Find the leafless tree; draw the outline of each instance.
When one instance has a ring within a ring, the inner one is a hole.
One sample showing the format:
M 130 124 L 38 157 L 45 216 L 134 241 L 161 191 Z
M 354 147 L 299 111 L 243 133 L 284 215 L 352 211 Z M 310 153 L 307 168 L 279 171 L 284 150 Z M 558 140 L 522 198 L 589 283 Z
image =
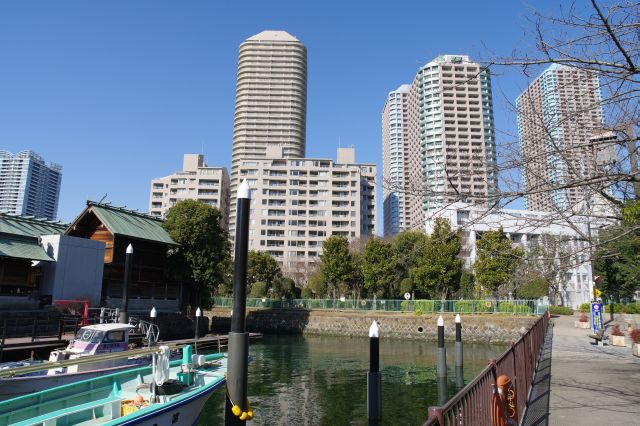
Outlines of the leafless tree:
M 507 69 L 519 69 L 525 77 L 526 85 L 532 84 L 544 69 L 552 65 L 571 71 L 559 85 L 559 90 L 569 92 L 569 97 L 591 89 L 591 102 L 567 103 L 561 113 L 549 120 L 546 107 L 535 104 L 533 96 L 522 96 L 517 103 L 511 100 L 514 115 L 536 129 L 530 144 L 543 145 L 545 153 L 526 149 L 520 137 L 497 128 L 499 193 L 482 195 L 462 191 L 454 186 L 444 192 L 426 188 L 421 179 L 403 187 L 387 180 L 381 183 L 391 191 L 402 192 L 413 197 L 434 196 L 447 200 L 439 208 L 444 209 L 454 202 L 463 201 L 487 207 L 487 217 L 493 212 L 512 205 L 516 200 L 540 201 L 548 215 L 523 223 L 523 227 L 555 225 L 570 227 L 586 244 L 574 249 L 589 255 L 599 243 L 597 228 L 621 219 L 620 208 L 628 201 L 637 199 L 640 194 L 637 147 L 640 118 L 638 103 L 640 77 L 638 60 L 640 56 L 640 2 L 627 0 L 604 4 L 595 0 L 562 3 L 553 17 L 532 10 L 527 36 L 531 45 L 516 49 L 507 57 L 493 57 L 483 62 L 484 67 L 494 73 Z M 599 87 L 584 89 L 595 80 Z M 528 185 L 524 185 L 521 175 L 527 176 Z M 563 257 L 574 257 L 577 253 L 566 253 Z M 594 223 L 584 223 L 588 215 Z M 415 225 L 423 229 L 424 222 Z

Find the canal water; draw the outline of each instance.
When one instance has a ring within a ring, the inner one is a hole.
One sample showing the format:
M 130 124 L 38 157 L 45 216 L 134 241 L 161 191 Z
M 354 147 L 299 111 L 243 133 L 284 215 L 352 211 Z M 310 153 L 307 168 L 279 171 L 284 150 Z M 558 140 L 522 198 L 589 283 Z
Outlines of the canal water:
M 260 341 L 251 342 L 250 353 L 253 359 L 249 369 L 248 395 L 254 414 L 254 420 L 246 424 L 262 425 L 367 425 L 366 388 L 369 342 L 367 338 L 286 335 L 288 336 L 266 336 Z M 382 372 L 383 424 L 394 425 L 420 425 L 427 419 L 427 408 L 438 403 L 436 372 L 436 344 L 432 342 L 380 339 L 380 367 Z M 487 365 L 487 360 L 496 358 L 507 346 L 468 344 L 464 346 L 464 379 L 467 384 Z M 224 424 L 224 390 L 220 389 L 209 399 L 198 423 L 203 426 Z M 457 392 L 454 362 L 453 343 L 447 346 L 448 375 L 447 390 L 448 398 Z

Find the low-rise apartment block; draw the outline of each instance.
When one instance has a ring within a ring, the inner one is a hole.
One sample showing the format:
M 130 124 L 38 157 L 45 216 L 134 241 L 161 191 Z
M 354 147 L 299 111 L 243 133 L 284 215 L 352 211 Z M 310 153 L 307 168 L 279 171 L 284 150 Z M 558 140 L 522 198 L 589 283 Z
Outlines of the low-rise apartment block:
M 221 225 L 225 230 L 228 226 L 230 187 L 230 181 L 227 169 L 223 167 L 210 167 L 205 163 L 203 154 L 184 154 L 183 170 L 162 178 L 155 179 L 151 182 L 149 210 L 150 215 L 164 218 L 169 208 L 179 201 L 186 199 L 194 199 L 217 208 L 221 211 L 223 219 Z
M 476 244 L 484 232 L 498 229 L 502 226 L 503 230 L 514 244 L 518 244 L 526 250 L 537 244 L 550 244 L 541 237 L 545 235 L 556 237 L 558 248 L 561 253 L 555 253 L 558 258 L 558 279 L 562 281 L 558 287 L 565 305 L 577 308 L 580 304 L 589 302 L 593 284 L 592 270 L 587 237 L 590 231 L 595 235 L 598 229 L 612 222 L 586 216 L 572 216 L 569 222 L 559 218 L 548 212 L 508 209 L 502 209 L 489 211 L 485 208 L 464 203 L 455 203 L 440 210 L 426 225 L 427 233 L 432 233 L 436 217 L 442 217 L 448 219 L 453 229 L 461 230 L 462 245 L 460 256 L 466 269 L 471 269 L 477 257 Z M 554 247 L 544 247 L 546 254 L 554 253 Z M 563 261 L 566 267 L 560 267 L 560 256 L 563 256 Z
M 282 147 L 268 147 L 266 158 L 243 159 L 239 167 L 241 179 L 247 179 L 252 191 L 250 222 L 249 249 L 269 252 L 286 270 L 317 261 L 322 251 L 323 241 L 331 235 L 341 235 L 351 240 L 376 234 L 376 195 L 375 180 L 377 169 L 375 164 L 360 164 L 355 162 L 355 148 L 338 148 L 337 161 L 317 158 L 283 158 Z

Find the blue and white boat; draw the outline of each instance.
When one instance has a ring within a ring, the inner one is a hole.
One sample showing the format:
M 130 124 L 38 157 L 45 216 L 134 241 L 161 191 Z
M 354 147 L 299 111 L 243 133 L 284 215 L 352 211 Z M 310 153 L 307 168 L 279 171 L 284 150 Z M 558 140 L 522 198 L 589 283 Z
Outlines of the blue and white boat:
M 105 323 L 85 326 L 81 328 L 70 342 L 66 349 L 52 351 L 48 361 L 31 361 L 7 363 L 0 364 L 0 372 L 14 370 L 21 366 L 39 365 L 43 367 L 40 371 L 8 377 L 0 377 L 0 401 L 66 384 L 132 368 L 149 365 L 150 360 L 148 356 L 140 356 L 126 357 L 130 343 L 129 338 L 132 331 L 137 329 L 134 325 L 119 323 Z M 53 366 L 57 361 L 84 360 L 82 364 L 74 365 L 64 368 L 45 368 L 49 364 Z M 116 358 L 105 361 L 86 362 L 94 358 L 98 359 L 100 355 L 122 353 L 123 357 Z M 158 334 L 156 326 L 146 324 L 151 327 L 147 336 L 152 345 L 156 343 Z
M 152 426 L 195 425 L 206 402 L 214 391 L 226 383 L 227 358 L 225 354 L 191 355 L 191 345 L 183 347 L 183 360 L 169 361 L 170 353 L 168 347 L 161 347 L 151 366 L 141 367 L 84 380 L 0 402 L 0 426 L 10 425 L 21 426 L 114 425 L 147 425 Z

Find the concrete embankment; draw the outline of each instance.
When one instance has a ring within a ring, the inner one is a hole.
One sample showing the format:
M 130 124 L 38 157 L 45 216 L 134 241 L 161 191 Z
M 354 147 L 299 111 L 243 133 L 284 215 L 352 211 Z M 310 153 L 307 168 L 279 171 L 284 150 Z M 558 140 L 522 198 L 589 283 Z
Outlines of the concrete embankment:
M 428 314 L 416 315 L 412 313 L 402 313 L 375 311 L 312 311 L 297 309 L 257 309 L 248 311 L 246 323 L 248 331 L 268 334 L 279 333 L 350 336 L 368 336 L 368 330 L 373 320 L 379 321 L 381 333 L 390 338 L 407 339 L 437 339 L 437 319 L 440 314 Z M 500 343 L 509 344 L 515 341 L 529 329 L 537 317 L 533 316 L 514 316 L 506 314 L 462 314 L 462 339 L 466 342 Z M 212 322 L 212 331 L 224 333 L 229 331 L 231 310 L 227 308 L 215 308 L 204 313 Z M 454 314 L 446 313 L 442 315 L 445 321 L 445 338 L 450 341 L 455 340 Z

